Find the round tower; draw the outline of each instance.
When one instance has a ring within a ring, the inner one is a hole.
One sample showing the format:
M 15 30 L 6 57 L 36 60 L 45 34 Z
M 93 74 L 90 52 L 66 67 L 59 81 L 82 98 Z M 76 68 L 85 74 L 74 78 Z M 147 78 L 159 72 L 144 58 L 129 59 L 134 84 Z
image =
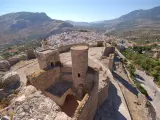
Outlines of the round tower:
M 75 47 L 71 47 L 71 51 L 72 65 L 72 72 L 74 87 L 78 89 L 80 87 L 81 89 L 87 86 L 85 86 L 86 81 L 86 77 L 88 68 L 88 46 L 73 46 Z

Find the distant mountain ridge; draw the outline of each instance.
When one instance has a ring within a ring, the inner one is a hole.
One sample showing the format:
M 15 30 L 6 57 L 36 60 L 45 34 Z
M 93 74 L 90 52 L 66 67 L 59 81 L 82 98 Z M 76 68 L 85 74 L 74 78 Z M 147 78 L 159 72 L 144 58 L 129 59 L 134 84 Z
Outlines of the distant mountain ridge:
M 98 28 L 100 28 L 104 30 L 109 29 L 123 30 L 136 29 L 143 29 L 147 28 L 152 29 L 156 29 L 160 27 L 160 6 L 150 9 L 146 10 L 136 10 L 129 13 L 118 18 L 110 20 L 98 21 L 97 22 L 85 23 L 83 21 L 83 27 Z M 75 22 L 71 21 L 73 22 L 68 22 L 76 26 L 82 26 L 79 22 Z M 87 24 L 86 26 L 84 25 Z
M 148 31 L 154 35 L 155 34 L 159 34 L 160 37 L 160 6 L 151 9 L 145 10 L 136 10 L 129 13 L 118 18 L 110 20 L 97 21 L 93 22 L 83 22 L 65 21 L 52 19 L 49 17 L 44 13 L 23 12 L 19 12 L 6 14 L 0 16 L 0 44 L 2 44 L 17 41 L 25 41 L 33 39 L 38 39 L 50 36 L 51 35 L 67 31 L 71 31 L 75 29 L 75 28 L 82 29 L 90 29 L 106 31 L 112 32 L 114 31 L 118 32 L 125 31 L 133 31 L 140 35 L 143 34 L 138 31 Z
M 74 26 L 66 22 L 60 20 L 56 20 L 52 19 L 49 17 L 44 13 L 40 13 L 24 12 L 18 12 L 16 13 L 11 13 L 0 16 L 0 43 L 5 43 L 17 40 L 26 40 L 31 39 L 40 38 L 51 35 L 52 34 L 60 33 L 64 31 L 67 31 L 67 29 L 71 30 L 73 27 Z

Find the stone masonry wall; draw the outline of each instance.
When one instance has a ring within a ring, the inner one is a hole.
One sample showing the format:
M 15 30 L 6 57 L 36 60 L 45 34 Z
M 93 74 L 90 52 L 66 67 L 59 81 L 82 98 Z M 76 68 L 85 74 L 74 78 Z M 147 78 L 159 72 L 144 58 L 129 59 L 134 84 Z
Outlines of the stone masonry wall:
M 72 82 L 73 81 L 72 74 L 61 74 L 60 79 L 65 81 L 69 81 Z
M 62 46 L 61 46 L 57 48 L 60 53 L 64 52 L 69 51 L 72 46 L 83 45 L 88 45 L 85 43 L 78 43 L 80 44 L 76 43 L 78 44 L 73 44 Z
M 47 50 L 41 51 L 37 51 L 37 56 L 39 65 L 41 69 L 52 68 L 50 67 L 56 66 L 56 62 L 57 64 L 60 60 L 59 54 L 58 50 L 54 49 L 49 49 Z
M 59 80 L 60 76 L 60 69 L 61 68 L 57 67 L 56 68 L 49 70 L 46 71 L 42 70 L 35 72 L 32 74 L 28 76 L 27 75 L 27 79 L 28 79 L 30 84 L 34 86 L 38 89 L 42 90 L 42 91 L 54 84 L 55 82 Z
M 97 74 L 97 76 L 94 81 L 94 86 L 91 92 L 89 93 L 89 97 L 86 99 L 85 104 L 81 103 L 85 106 L 80 107 L 80 108 L 77 112 L 79 111 L 80 112 L 78 117 L 76 118 L 79 120 L 93 120 L 95 114 L 97 109 L 98 100 L 98 74 L 96 73 L 94 74 Z
M 59 106 L 63 106 L 64 103 L 67 95 L 74 95 L 74 94 L 71 89 L 71 88 L 67 90 L 63 95 L 64 96 L 59 97 L 52 94 L 46 91 L 43 91 L 44 95 L 48 97 L 58 104 Z
M 65 67 L 61 67 L 60 71 L 61 69 L 61 75 L 60 79 L 65 81 L 69 81 L 72 82 L 73 81 L 72 74 L 72 67 L 66 66 Z
M 99 108 L 108 97 L 108 93 L 109 85 L 108 83 L 105 87 L 98 92 L 98 106 Z
M 106 47 L 104 50 L 103 54 L 102 55 L 102 56 L 106 56 L 109 57 L 109 55 L 115 52 L 115 47 Z
M 30 49 L 26 51 L 27 57 L 27 59 L 35 59 L 36 58 L 35 51 L 32 49 Z
M 72 72 L 72 67 L 66 66 L 68 67 L 61 67 L 61 72 L 64 73 L 68 73 Z
M 110 71 L 112 71 L 114 60 L 114 54 L 110 54 L 109 57 L 109 62 L 108 67 Z

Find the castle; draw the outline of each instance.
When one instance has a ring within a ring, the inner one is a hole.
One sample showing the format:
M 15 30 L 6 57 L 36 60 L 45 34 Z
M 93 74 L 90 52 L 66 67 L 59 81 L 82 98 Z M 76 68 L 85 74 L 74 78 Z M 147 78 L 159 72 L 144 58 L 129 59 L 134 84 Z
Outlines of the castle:
M 70 54 L 67 60 L 69 61 L 63 61 L 60 56 L 58 49 L 53 48 L 49 45 L 47 40 L 43 40 L 41 49 L 36 51 L 36 55 L 38 60 L 39 70 L 31 72 L 30 74 L 27 74 L 28 83 L 34 86 L 38 89 L 42 91 L 43 94 L 53 100 L 56 104 L 60 106 L 63 112 L 73 119 L 84 120 L 92 120 L 98 107 L 107 99 L 108 93 L 109 83 L 109 79 L 107 76 L 106 71 L 102 70 L 92 59 L 89 59 L 88 54 L 89 46 L 85 45 L 72 46 L 70 49 Z M 109 55 L 109 54 L 114 52 L 113 48 L 109 49 L 110 53 L 108 53 L 107 47 L 103 54 L 109 58 L 109 63 L 110 69 L 112 69 L 113 61 L 113 54 Z

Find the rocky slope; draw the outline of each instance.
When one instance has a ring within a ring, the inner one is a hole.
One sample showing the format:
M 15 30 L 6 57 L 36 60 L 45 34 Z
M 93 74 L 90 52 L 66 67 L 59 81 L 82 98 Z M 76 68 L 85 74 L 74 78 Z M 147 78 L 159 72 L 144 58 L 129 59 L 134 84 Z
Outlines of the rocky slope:
M 5 43 L 13 41 L 16 42 L 16 41 L 29 40 L 37 38 L 40 38 L 48 36 L 51 34 L 62 33 L 60 32 L 71 30 L 73 26 L 73 25 L 70 24 L 63 21 L 58 20 L 54 20 L 49 17 L 44 13 L 40 13 L 22 12 L 19 12 L 15 13 L 11 13 L 0 16 L 0 43 Z

